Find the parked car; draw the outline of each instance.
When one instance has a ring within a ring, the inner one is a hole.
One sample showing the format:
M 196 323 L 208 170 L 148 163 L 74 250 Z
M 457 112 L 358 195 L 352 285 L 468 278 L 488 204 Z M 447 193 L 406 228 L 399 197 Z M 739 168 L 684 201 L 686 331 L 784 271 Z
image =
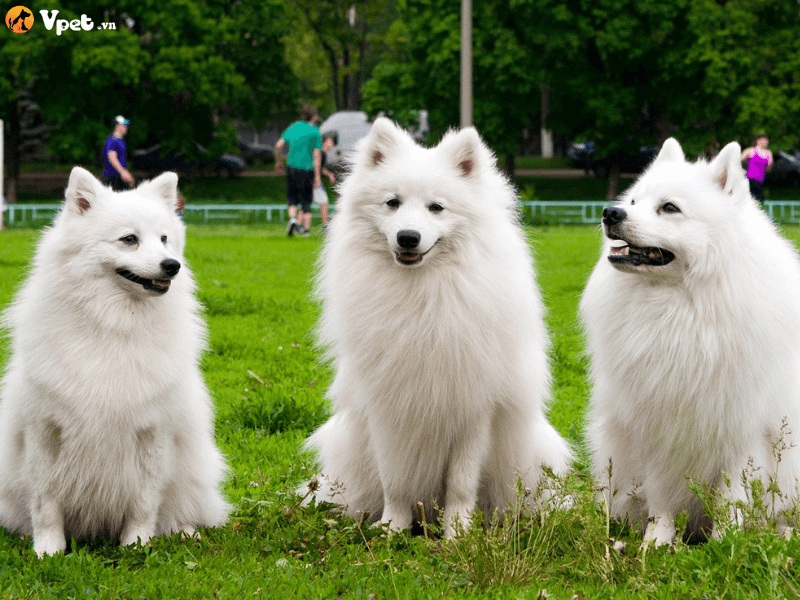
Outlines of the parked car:
M 335 145 L 326 153 L 326 168 L 333 170 L 340 170 L 344 168 L 347 158 L 355 149 L 357 142 L 368 134 L 372 125 L 368 120 L 367 114 L 361 111 L 339 111 L 330 115 L 319 127 L 322 135 L 334 134 Z
M 132 157 L 134 169 L 146 171 L 149 173 L 167 171 L 199 172 L 204 174 L 210 171 L 219 176 L 226 177 L 240 174 L 245 166 L 245 161 L 241 157 L 227 153 L 223 154 L 216 158 L 212 158 L 204 147 L 195 142 L 200 158 L 189 157 L 185 151 L 175 151 L 163 148 L 161 144 L 157 144 L 147 149 L 135 150 Z
M 241 157 L 249 164 L 257 165 L 274 162 L 274 147 L 270 145 L 255 143 L 249 143 L 238 140 L 238 146 Z
M 610 166 L 610 158 L 606 156 L 597 157 L 596 147 L 593 141 L 581 143 L 573 143 L 567 153 L 572 160 L 575 167 L 584 169 L 588 173 L 591 169 L 597 177 L 607 177 Z M 659 148 L 654 146 L 642 146 L 636 151 L 621 151 L 620 155 L 620 173 L 642 173 L 658 154 Z
M 586 142 L 572 143 L 567 153 L 568 157 L 573 161 L 573 165 L 577 168 L 584 169 L 587 175 L 592 168 L 596 149 L 593 141 Z
M 637 152 L 623 151 L 620 154 L 620 173 L 642 173 L 657 156 L 659 149 L 653 146 L 641 146 Z M 597 177 L 607 177 L 610 166 L 610 160 L 608 156 L 593 159 L 592 169 Z
M 774 160 L 772 168 L 766 173 L 765 183 L 790 186 L 800 185 L 800 158 L 791 155 L 784 151 L 779 151 L 774 154 Z

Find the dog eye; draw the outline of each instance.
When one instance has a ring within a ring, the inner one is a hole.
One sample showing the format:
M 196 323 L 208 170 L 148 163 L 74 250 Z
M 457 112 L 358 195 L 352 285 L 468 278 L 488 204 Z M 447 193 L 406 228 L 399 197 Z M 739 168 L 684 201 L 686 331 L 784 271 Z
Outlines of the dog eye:
M 128 245 L 133 245 L 138 244 L 138 240 L 139 241 L 137 236 L 133 234 L 129 234 L 120 238 L 121 239 L 119 240 Z
M 631 205 L 635 205 L 635 200 L 631 200 Z
M 434 213 L 438 213 L 444 210 L 443 206 L 437 203 L 434 203 L 428 206 L 429 210 Z
M 392 198 L 386 202 L 386 204 L 389 208 L 393 209 L 397 209 L 401 205 L 401 201 L 397 198 Z
M 661 211 L 665 212 L 666 213 L 679 213 L 681 212 L 679 208 L 674 204 L 670 202 L 667 202 L 661 206 Z
M 162 235 L 161 238 L 162 243 L 165 244 L 167 243 L 167 239 L 168 239 L 166 235 Z

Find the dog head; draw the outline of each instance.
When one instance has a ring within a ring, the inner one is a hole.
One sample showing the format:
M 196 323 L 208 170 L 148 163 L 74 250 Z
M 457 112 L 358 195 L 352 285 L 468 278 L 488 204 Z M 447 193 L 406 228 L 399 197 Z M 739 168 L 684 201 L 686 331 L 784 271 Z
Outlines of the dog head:
M 159 296 L 167 293 L 173 281 L 180 274 L 182 253 L 185 240 L 185 228 L 175 212 L 177 205 L 177 174 L 165 173 L 151 181 L 143 183 L 134 190 L 116 193 L 105 187 L 89 172 L 76 166 L 70 174 L 65 203 L 56 226 L 64 230 L 61 238 L 68 265 L 85 284 L 94 284 L 86 278 L 109 282 L 135 297 Z
M 602 222 L 607 241 L 605 248 L 608 260 L 618 271 L 656 277 L 681 277 L 690 271 L 707 271 L 719 258 L 717 254 L 725 245 L 721 239 L 737 229 L 733 224 L 747 205 L 753 204 L 740 163 L 741 149 L 736 142 L 728 144 L 711 163 L 701 160 L 695 163 L 688 163 L 678 142 L 671 138 L 666 141 L 654 162 L 633 186 L 623 194 L 617 204 L 604 210 Z
M 448 133 L 436 148 L 422 148 L 403 130 L 386 118 L 380 118 L 375 121 L 368 136 L 360 142 L 351 173 L 341 188 L 345 209 L 357 213 L 349 220 L 364 228 L 362 239 L 369 239 L 372 248 L 388 257 L 400 268 L 416 268 L 443 257 L 464 233 L 466 222 L 482 212 L 470 204 L 477 204 L 481 181 L 487 173 L 494 170 L 494 158 L 473 128 Z

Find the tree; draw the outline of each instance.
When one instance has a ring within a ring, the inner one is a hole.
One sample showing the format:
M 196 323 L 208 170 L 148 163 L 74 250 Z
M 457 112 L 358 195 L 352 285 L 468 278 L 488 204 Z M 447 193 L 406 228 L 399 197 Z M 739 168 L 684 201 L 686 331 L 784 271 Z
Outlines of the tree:
M 40 15 L 29 33 L 2 37 L 0 55 L 10 67 L 11 79 L 0 83 L 1 114 L 14 126 L 20 94 L 30 94 L 52 127 L 49 144 L 54 153 L 68 162 L 93 162 L 100 158 L 103 139 L 108 135 L 113 117 L 120 113 L 132 119 L 128 146 L 158 141 L 170 149 L 200 154 L 196 142 L 206 147 L 212 156 L 234 148 L 236 135 L 229 118 L 242 117 L 258 126 L 287 107 L 295 108 L 298 85 L 285 60 L 281 38 L 287 31 L 284 0 L 262 0 L 258 2 L 202 2 L 198 0 L 122 0 L 110 8 L 100 0 L 85 0 L 78 13 L 53 2 L 37 5 L 37 10 L 58 10 L 57 19 L 80 19 L 83 14 L 92 21 L 92 31 L 47 30 Z M 19 147 L 12 132 L 9 147 L 10 177 L 18 177 Z M 100 23 L 114 23 L 116 29 L 103 29 Z
M 41 48 L 39 31 L 33 30 L 23 34 L 11 34 L 0 37 L 0 62 L 6 70 L 8 76 L 0 79 L 0 116 L 4 121 L 4 158 L 8 164 L 5 173 L 9 185 L 4 186 L 6 197 L 9 202 L 16 202 L 21 156 L 22 134 L 22 125 L 21 121 L 24 101 L 30 97 L 30 92 L 35 76 L 41 69 Z
M 724 2 L 713 0 L 700 0 L 692 4 L 690 21 L 695 40 L 689 54 L 689 60 L 700 67 L 703 73 L 700 95 L 703 110 L 692 116 L 703 125 L 697 128 L 684 127 L 686 134 L 709 131 L 719 140 L 737 139 L 748 144 L 755 133 L 768 132 L 772 144 L 780 148 L 796 148 L 800 142 L 800 131 L 797 127 L 800 104 L 800 9 L 794 0 L 740 0 L 736 2 Z
M 580 132 L 609 154 L 612 165 L 607 196 L 611 200 L 617 195 L 619 177 L 617 157 L 622 150 L 634 151 L 640 145 L 663 142 L 670 134 L 679 137 L 691 154 L 719 141 L 747 138 L 757 130 L 767 129 L 779 145 L 796 145 L 800 139 L 794 126 L 800 105 L 797 74 L 800 63 L 800 11 L 795 0 L 739 0 L 735 2 L 711 0 L 663 2 L 659 0 L 513 0 L 518 18 L 530 36 L 532 54 L 552 92 L 553 114 L 548 122 L 561 132 Z
M 361 106 L 361 86 L 368 76 L 376 60 L 375 46 L 389 26 L 393 12 L 393 3 L 388 0 L 288 0 L 290 4 L 302 17 L 295 22 L 303 22 L 311 33 L 327 61 L 334 107 L 338 110 L 355 110 Z M 302 28 L 292 35 L 303 36 Z
M 456 127 L 459 121 L 460 4 L 451 0 L 399 0 L 399 17 L 386 37 L 387 48 L 384 59 L 378 64 L 363 90 L 365 108 L 372 114 L 384 111 L 402 123 L 410 121 L 418 109 L 428 109 L 433 138 L 439 137 L 450 127 Z M 478 1 L 473 4 L 473 106 L 475 126 L 490 146 L 499 154 L 506 157 L 506 169 L 513 172 L 513 161 L 522 131 L 537 108 L 540 96 L 539 90 L 540 74 L 529 69 L 528 48 L 516 30 L 513 1 L 506 0 L 498 2 Z
M 639 146 L 663 141 L 692 106 L 700 86 L 699 66 L 688 64 L 686 60 L 692 39 L 688 24 L 689 0 L 666 2 L 655 0 L 516 0 L 515 5 L 520 19 L 531 36 L 532 55 L 552 93 L 550 124 L 558 131 L 580 132 L 608 153 L 610 166 L 607 196 L 611 200 L 618 194 L 620 155 L 623 151 L 635 152 Z

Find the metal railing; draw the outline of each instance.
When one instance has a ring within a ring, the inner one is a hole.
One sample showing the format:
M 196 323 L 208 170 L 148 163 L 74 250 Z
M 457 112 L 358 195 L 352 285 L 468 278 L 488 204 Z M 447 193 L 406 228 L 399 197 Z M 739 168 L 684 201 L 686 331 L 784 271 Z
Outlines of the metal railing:
M 520 216 L 527 224 L 599 224 L 603 209 L 613 203 L 605 201 L 519 201 Z M 189 223 L 237 222 L 241 223 L 258 222 L 274 222 L 285 223 L 288 217 L 287 204 L 189 204 L 185 207 L 184 218 Z M 48 225 L 61 207 L 61 203 L 8 204 L 6 222 L 11 227 Z M 785 201 L 767 200 L 764 209 L 777 224 L 798 224 L 800 220 L 800 200 L 789 200 Z M 314 206 L 311 212 L 318 212 L 318 208 Z M 332 212 L 336 204 L 331 204 L 330 208 Z
M 288 217 L 288 208 L 285 204 L 188 204 L 184 211 L 184 219 L 188 222 L 210 223 L 223 221 L 254 222 L 272 222 L 275 218 L 278 222 L 285 223 Z M 41 226 L 50 224 L 61 207 L 61 203 L 14 203 L 7 206 L 6 224 L 10 226 Z M 318 208 L 314 207 L 311 212 L 318 212 Z

